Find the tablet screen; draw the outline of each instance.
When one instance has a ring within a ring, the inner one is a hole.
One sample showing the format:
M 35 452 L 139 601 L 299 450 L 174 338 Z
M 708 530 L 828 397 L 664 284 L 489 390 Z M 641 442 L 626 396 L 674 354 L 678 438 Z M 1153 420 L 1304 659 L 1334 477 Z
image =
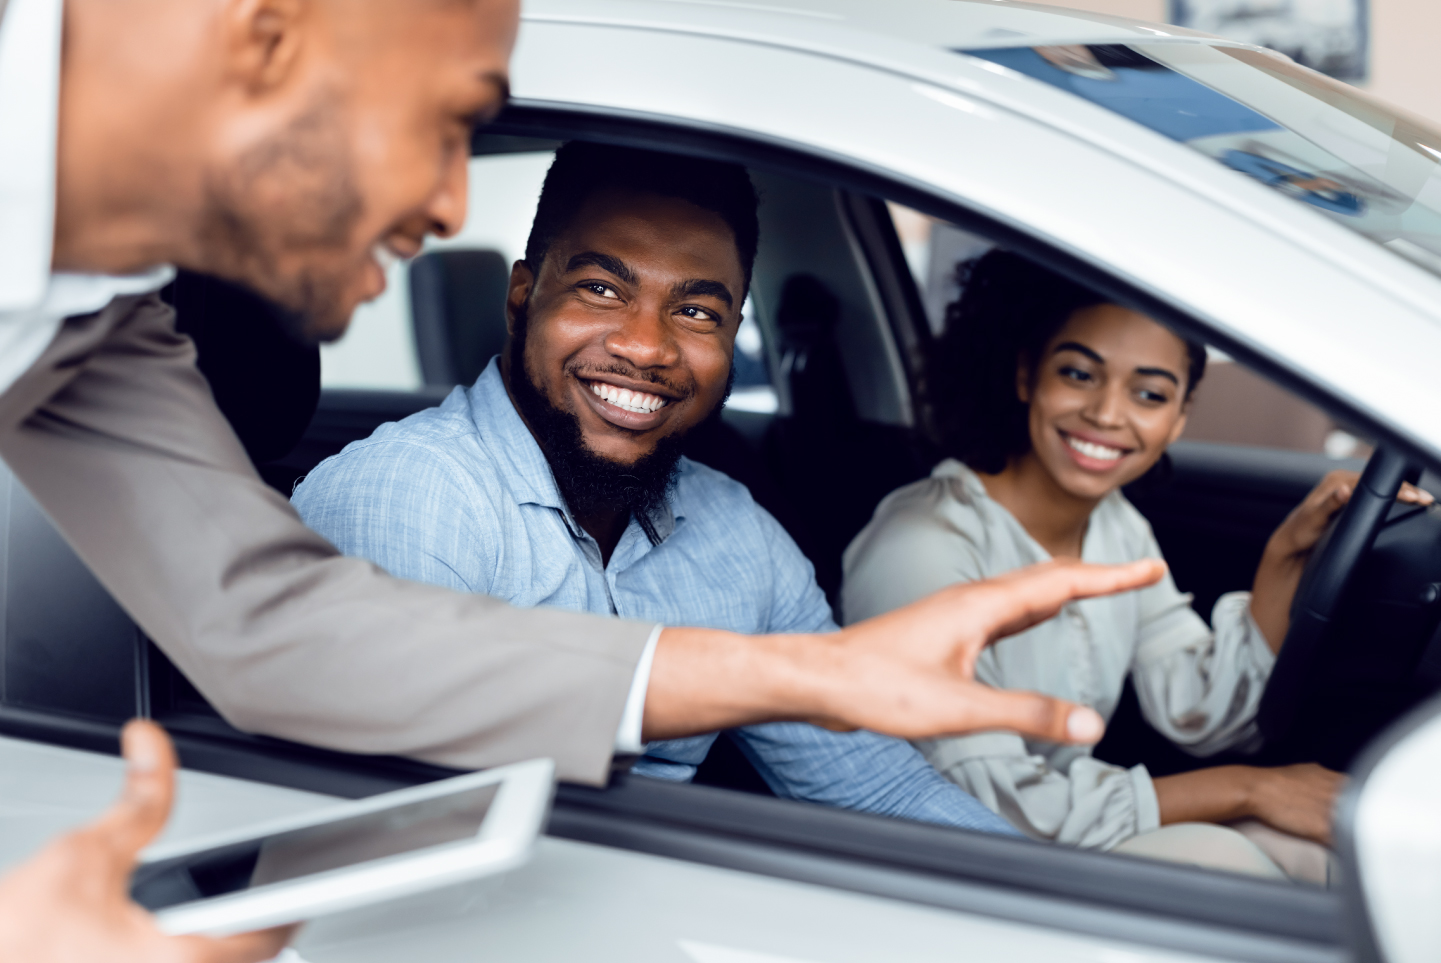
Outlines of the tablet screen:
M 475 838 L 498 790 L 498 785 L 489 785 L 409 804 L 142 865 L 133 874 L 130 893 L 136 902 L 153 911 L 384 858 Z

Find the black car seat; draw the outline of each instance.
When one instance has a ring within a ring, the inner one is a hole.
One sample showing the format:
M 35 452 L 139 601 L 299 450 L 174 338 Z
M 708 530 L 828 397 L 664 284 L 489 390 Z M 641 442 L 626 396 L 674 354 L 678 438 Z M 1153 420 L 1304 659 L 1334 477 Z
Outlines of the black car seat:
M 791 411 L 775 420 L 767 434 L 764 451 L 784 498 L 798 511 L 797 528 L 802 532 L 820 584 L 835 605 L 841 581 L 841 555 L 851 539 L 866 524 L 880 499 L 896 488 L 924 475 L 929 463 L 908 429 L 866 422 L 858 416 L 834 334 L 841 310 L 839 299 L 820 281 L 811 275 L 797 274 L 784 281 L 776 316 L 781 358 L 781 374 L 788 386 Z
M 196 342 L 198 368 L 207 378 L 218 407 L 224 413 L 263 478 L 288 497 L 297 473 L 280 462 L 297 446 L 314 417 L 321 393 L 319 348 L 299 341 L 299 320 L 268 301 L 235 284 L 183 270 L 163 294 L 176 309 L 176 328 Z
M 427 385 L 448 387 L 473 384 L 491 358 L 503 349 L 507 336 L 505 305 L 511 267 L 498 251 L 461 248 L 429 252 L 416 258 L 409 267 L 410 296 L 413 328 L 422 378 Z

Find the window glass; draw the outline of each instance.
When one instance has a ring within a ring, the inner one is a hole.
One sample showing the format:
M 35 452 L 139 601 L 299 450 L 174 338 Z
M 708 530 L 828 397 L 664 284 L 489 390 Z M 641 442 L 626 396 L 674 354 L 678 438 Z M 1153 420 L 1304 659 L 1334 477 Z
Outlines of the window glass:
M 411 321 L 408 261 L 390 266 L 386 291 L 378 298 L 358 308 L 345 338 L 322 347 L 322 386 L 330 388 L 358 388 L 414 390 L 423 386 Z M 465 248 L 498 251 L 508 264 L 522 258 L 540 190 L 554 153 L 549 150 L 474 156 L 469 165 L 469 204 L 465 226 L 452 238 L 427 240 L 426 249 Z
M 771 377 L 769 359 L 762 329 L 756 318 L 754 300 L 748 296 L 742 308 L 742 320 L 734 343 L 733 362 L 735 374 L 732 392 L 726 403 L 727 408 L 764 414 L 776 414 L 779 407 L 779 399 Z
M 1125 45 L 1073 45 L 966 51 L 971 54 L 1067 91 L 1158 132 L 1331 217 L 1335 221 L 1437 274 L 1441 269 L 1441 132 L 1366 97 L 1363 93 L 1267 52 L 1231 47 L 1154 43 Z
M 1368 456 L 1370 446 L 1318 408 L 1236 363 L 1221 351 L 1210 350 L 1207 373 L 1193 397 L 1184 440 L 1248 445 L 1324 454 L 1337 459 Z M 933 334 L 940 336 L 946 328 L 946 308 L 960 298 L 965 265 L 994 247 L 987 239 L 894 202 L 887 204 L 905 257 L 921 298 Z
M 357 310 L 345 338 L 321 348 L 323 387 L 414 391 L 423 386 L 412 321 L 408 262 L 398 262 L 388 268 L 386 292 Z M 428 238 L 424 250 L 466 249 L 498 252 L 508 265 L 522 258 L 544 178 L 554 156 L 552 149 L 475 155 L 469 163 L 469 195 L 466 224 L 453 238 Z M 757 322 L 754 303 L 747 298 L 735 346 L 736 378 L 727 406 L 739 410 L 771 414 L 779 409 L 762 328 Z

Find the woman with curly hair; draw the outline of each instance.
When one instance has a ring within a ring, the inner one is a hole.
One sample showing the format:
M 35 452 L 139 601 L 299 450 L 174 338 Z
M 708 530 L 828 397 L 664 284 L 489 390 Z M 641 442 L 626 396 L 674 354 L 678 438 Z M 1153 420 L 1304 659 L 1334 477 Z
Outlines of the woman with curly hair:
M 890 494 L 844 554 L 843 617 L 854 622 L 901 606 L 949 584 L 986 578 L 1061 556 L 1110 563 L 1162 556 L 1149 524 L 1120 491 L 1155 467 L 1185 427 L 1190 399 L 1205 370 L 1207 352 L 1154 321 L 1009 252 L 994 251 L 962 268 L 963 296 L 950 307 L 938 365 L 937 413 L 947 457 L 927 478 Z M 1250 592 L 1231 592 L 1217 601 L 1209 627 L 1170 579 L 1130 595 L 1073 603 L 1047 623 L 996 644 L 981 655 L 976 677 L 995 687 L 1033 690 L 1087 704 L 1110 719 L 1129 674 L 1148 722 L 1181 747 L 1200 758 L 1256 740 L 1255 711 L 1289 624 L 1289 609 L 1306 557 L 1357 481 L 1354 472 L 1329 473 L 1270 537 Z M 1142 765 L 1127 770 L 1092 757 L 1089 748 L 1028 743 L 1016 734 L 998 732 L 926 741 L 917 745 L 940 771 L 1034 838 L 1279 875 L 1278 862 L 1294 876 L 1325 882 L 1332 807 L 1343 777 L 1313 764 L 1282 767 L 1219 766 L 1153 779 Z M 1401 498 L 1424 503 L 1431 496 L 1408 486 Z M 1212 825 L 1233 822 L 1250 840 Z

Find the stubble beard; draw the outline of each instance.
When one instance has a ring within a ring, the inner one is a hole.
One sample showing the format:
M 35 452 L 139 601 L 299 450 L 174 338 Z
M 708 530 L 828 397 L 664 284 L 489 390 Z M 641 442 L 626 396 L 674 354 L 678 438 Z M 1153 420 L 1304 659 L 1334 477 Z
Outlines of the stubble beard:
M 319 94 L 311 106 L 275 135 L 247 149 L 235 162 L 207 179 L 205 207 L 195 243 L 208 272 L 243 284 L 285 309 L 283 321 L 289 335 L 305 343 L 333 340 L 343 334 L 353 308 L 345 299 L 357 272 L 364 269 L 364 262 L 351 263 L 347 253 L 364 209 L 345 135 L 343 102 L 337 93 Z

